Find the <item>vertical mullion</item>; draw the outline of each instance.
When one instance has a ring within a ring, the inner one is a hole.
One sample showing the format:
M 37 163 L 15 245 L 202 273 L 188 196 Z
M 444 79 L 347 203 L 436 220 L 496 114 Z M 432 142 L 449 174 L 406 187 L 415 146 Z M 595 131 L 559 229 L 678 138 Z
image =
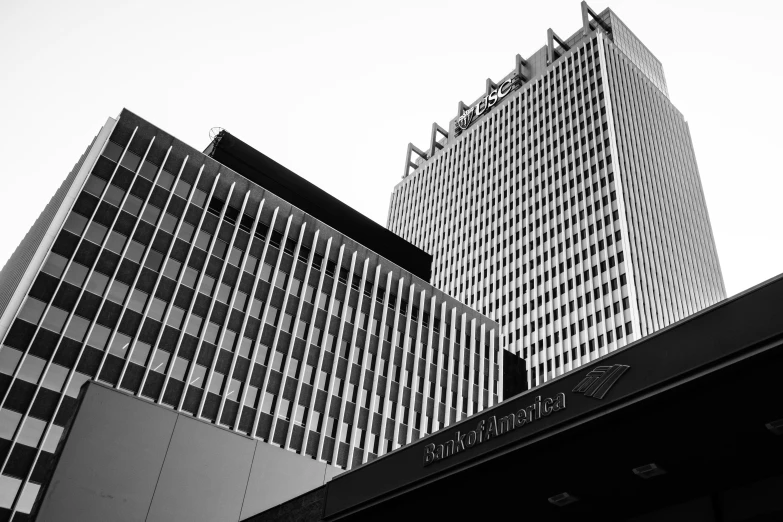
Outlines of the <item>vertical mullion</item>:
M 317 396 L 319 390 L 321 366 L 326 349 L 324 346 L 324 340 L 328 334 L 328 329 L 330 321 L 329 306 L 327 304 L 325 326 L 321 338 L 318 356 L 314 370 L 313 388 L 308 408 L 310 413 L 306 419 L 302 447 L 302 453 L 307 455 L 307 445 L 310 433 L 310 427 L 316 402 Z M 315 291 L 314 298 L 312 320 L 313 325 L 316 319 L 319 308 L 319 302 L 324 280 L 326 276 L 326 269 L 331 249 L 332 238 L 328 237 L 325 248 L 325 252 L 322 260 L 318 286 Z M 308 341 L 305 355 L 309 354 L 310 344 L 313 328 L 311 328 L 308 337 Z M 317 246 L 317 235 L 312 247 L 311 256 L 314 258 Z M 315 460 L 320 460 L 318 453 L 318 445 L 313 456 Z M 325 410 L 320 419 L 323 424 L 324 416 L 328 414 Z
M 249 295 L 248 300 L 240 329 L 237 333 L 237 343 L 233 353 L 231 362 L 227 376 L 228 382 L 232 379 L 237 359 L 239 355 L 239 346 L 243 339 L 248 320 L 250 316 L 249 312 L 254 298 L 260 276 L 262 265 L 260 260 L 254 278 L 253 285 Z M 239 268 L 239 273 L 234 291 L 232 291 L 231 305 L 229 309 L 233 309 L 233 305 L 242 279 L 253 242 L 256 228 L 260 220 L 265 201 L 262 198 L 250 231 L 248 243 Z M 216 422 L 219 424 L 227 397 L 225 394 L 221 394 L 220 401 L 216 418 Z M 242 411 L 242 404 L 240 401 L 237 417 L 234 424 L 238 426 Z M 252 367 L 250 367 L 243 386 L 248 385 L 252 374 Z M 238 223 L 240 223 L 244 213 L 241 213 Z M 241 400 L 241 393 L 237 398 Z
M 159 396 L 155 402 L 161 403 L 164 397 L 166 388 L 184 336 L 190 321 L 191 315 L 197 299 L 199 290 L 205 276 L 214 247 L 218 240 L 224 217 L 229 205 L 236 183 L 232 182 L 218 220 L 215 231 L 211 239 L 205 258 L 204 264 L 197 282 L 194 293 L 184 319 L 178 339 L 177 345 L 168 362 L 168 367 L 164 375 L 164 379 Z M 204 336 L 208 328 L 209 321 L 219 289 L 220 279 L 222 278 L 227 260 L 224 260 L 219 276 L 216 280 L 216 286 L 213 290 L 213 294 L 210 298 L 210 304 L 204 318 L 196 350 L 187 371 L 182 394 L 175 410 L 182 410 L 187 394 L 190 381 L 201 351 Z M 174 295 L 163 318 L 161 334 L 164 332 L 171 310 L 174 305 Z M 205 375 L 205 379 L 202 398 L 207 395 L 210 375 Z M 209 210 L 210 198 L 205 208 L 205 215 Z M 200 418 L 200 406 L 194 416 Z M 232 242 L 238 228 L 237 224 L 232 237 Z M 150 356 L 153 361 L 154 351 Z
M 174 297 L 172 301 L 166 305 L 166 311 L 162 319 L 162 324 L 155 341 L 152 345 L 152 349 L 147 362 L 144 366 L 144 372 L 140 384 L 135 396 L 141 397 L 149 372 L 151 363 L 154 358 L 157 348 L 158 337 L 163 333 L 171 306 L 173 306 Z M 216 189 L 220 176 L 219 172 L 212 184 L 210 191 L 206 200 L 204 209 L 197 225 L 194 230 L 194 235 L 198 234 L 208 211 L 209 204 Z M 191 240 L 188 252 L 177 280 L 177 287 L 180 285 L 185 273 L 192 253 L 196 243 Z M 143 311 L 143 315 L 146 316 L 160 282 L 161 278 L 159 277 L 155 284 L 149 300 Z M 161 389 L 161 397 L 165 392 L 167 381 L 165 378 Z M 197 294 L 199 285 L 201 281 L 201 275 L 195 285 L 194 293 Z M 175 359 L 178 353 L 179 345 L 172 354 L 172 358 Z M 203 173 L 204 165 L 199 169 L 199 176 Z M 165 265 L 168 261 L 168 257 L 162 267 L 162 271 L 165 271 Z M 184 332 L 187 323 L 182 326 Z M 198 187 L 194 184 L 193 191 Z M 186 385 L 183 395 L 188 387 Z M 131 353 L 128 357 L 130 360 Z M 195 294 L 193 300 L 195 302 Z
M 278 255 L 270 277 L 270 286 L 267 300 L 264 309 L 260 333 L 262 337 L 265 327 L 265 322 L 271 300 L 275 287 L 275 283 L 280 267 L 284 253 L 285 245 L 290 229 L 293 215 L 291 214 L 287 219 L 280 243 Z M 271 369 L 268 364 L 261 386 L 259 390 L 258 405 L 252 428 L 251 436 L 255 437 L 265 396 L 267 390 Z M 280 309 L 277 325 L 272 325 L 275 330 L 273 340 L 267 354 L 268 361 L 273 361 L 276 345 L 279 335 L 279 329 L 284 313 L 284 309 Z M 267 239 L 271 242 L 271 237 L 275 230 L 270 226 Z M 270 443 L 272 439 L 268 437 Z
M 232 291 L 228 309 L 223 325 L 220 325 L 220 333 L 216 341 L 216 351 L 207 372 L 204 387 L 204 392 L 201 397 L 196 412 L 196 417 L 201 419 L 201 417 L 217 362 L 220 355 L 221 347 L 230 318 L 232 308 L 233 298 L 238 288 L 240 282 L 239 275 Z M 238 233 L 240 229 L 240 223 L 250 195 L 249 191 L 244 194 L 243 202 L 228 245 L 216 283 L 216 287 L 212 297 L 209 309 L 205 318 L 204 333 L 208 325 L 222 282 L 228 263 L 229 258 Z M 233 185 L 226 200 L 225 207 L 223 211 L 223 216 L 228 208 L 232 193 L 236 185 Z M 218 237 L 223 224 L 222 216 L 217 228 L 216 228 L 214 245 Z M 194 356 L 194 362 L 196 364 L 201 347 L 200 343 Z M 224 390 L 230 383 L 230 374 L 224 382 Z M 166 375 L 170 375 L 173 364 L 171 360 L 169 370 Z M 197 293 L 197 289 L 191 304 L 195 304 Z M 205 270 L 209 263 L 209 255 L 205 262 Z M 219 425 L 219 418 L 216 417 L 215 423 Z M 222 396 L 222 391 L 217 395 Z M 185 393 L 186 389 L 183 393 L 183 400 Z M 181 335 L 184 335 L 184 329 Z M 190 365 L 191 369 L 194 365 Z M 241 270 L 239 274 L 241 277 Z
M 385 404 L 391 401 L 391 383 L 393 379 L 394 364 L 396 341 L 398 334 L 397 326 L 399 319 L 399 312 L 400 308 L 404 282 L 404 278 L 400 278 L 398 281 L 396 299 L 396 305 L 394 309 L 394 315 L 392 321 L 392 338 L 390 342 L 390 348 L 386 387 L 384 397 L 384 404 L 381 428 L 381 435 L 385 441 L 385 436 L 388 416 L 386 414 L 386 408 Z M 379 452 L 379 456 L 387 453 L 385 443 Z M 392 437 L 392 449 L 394 449 L 394 442 L 395 438 L 393 432 Z
M 422 289 L 419 294 L 419 306 L 418 304 L 419 315 L 417 321 L 416 337 L 412 351 L 413 359 L 412 375 L 410 401 L 411 404 L 409 414 L 413 416 L 413 422 L 409 419 L 406 437 L 407 444 L 412 441 L 412 432 L 414 428 L 416 417 L 415 413 L 416 395 L 418 390 L 419 374 L 419 361 L 421 357 L 421 348 L 422 344 L 421 339 L 423 324 L 423 315 L 425 308 L 425 289 Z M 423 421 L 423 415 L 426 405 L 423 396 L 421 407 L 423 411 L 420 417 Z M 421 425 L 415 427 L 421 434 Z M 426 366 L 423 371 L 426 373 Z M 411 316 L 412 314 L 412 306 L 411 308 Z

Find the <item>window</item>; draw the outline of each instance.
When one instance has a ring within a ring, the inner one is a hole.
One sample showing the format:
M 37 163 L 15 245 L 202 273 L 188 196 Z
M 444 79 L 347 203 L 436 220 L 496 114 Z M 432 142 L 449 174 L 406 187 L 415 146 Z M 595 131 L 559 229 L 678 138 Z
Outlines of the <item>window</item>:
M 138 289 L 134 289 L 129 300 L 128 304 L 128 308 L 137 312 L 141 314 L 148 299 L 149 295 L 146 293 Z
M 121 254 L 127 240 L 127 237 L 113 230 L 110 234 L 105 247 L 110 250 L 116 253 Z
M 89 326 L 90 322 L 80 316 L 74 315 L 69 323 L 64 335 L 67 337 L 79 342 L 83 341 L 85 335 Z
M 89 226 L 86 233 L 84 237 L 88 240 L 98 245 L 100 245 L 107 233 L 107 228 L 99 223 L 93 222 Z
M 198 271 L 191 267 L 187 267 L 183 276 L 181 283 L 183 285 L 190 288 L 195 288 L 195 285 L 198 278 Z
M 118 207 L 122 201 L 124 195 L 124 191 L 116 185 L 110 185 L 106 191 L 104 195 L 104 201 Z
M 185 221 L 184 221 L 181 226 L 179 231 L 177 237 L 187 242 L 191 241 L 193 237 L 195 229 L 193 225 Z
M 206 368 L 200 365 L 195 364 L 191 376 L 190 380 L 188 384 L 195 387 L 199 388 L 203 388 L 206 372 Z
M 90 175 L 84 187 L 84 191 L 94 195 L 100 197 L 107 183 L 106 181 L 94 175 Z
M 224 283 L 220 283 L 218 291 L 216 297 L 217 300 L 227 305 L 231 292 L 231 287 L 230 287 Z
M 195 337 L 199 336 L 203 322 L 203 318 L 201 316 L 191 313 L 186 329 L 186 333 Z
M 156 250 L 151 249 L 148 254 L 145 262 L 145 266 L 154 272 L 158 272 L 162 264 L 164 257 L 164 255 Z
M 212 253 L 215 256 L 220 259 L 224 259 L 229 245 L 223 241 L 218 239 L 215 242 Z
M 122 359 L 126 357 L 131 339 L 130 337 L 124 334 L 118 332 L 112 341 L 108 352 Z
M 140 263 L 145 249 L 145 246 L 141 244 L 134 240 L 130 242 L 130 244 L 125 254 L 125 258 L 129 259 L 137 263 Z
M 150 370 L 160 373 L 165 374 L 170 357 L 169 353 L 159 349 L 154 352 L 152 364 L 150 366 Z
M 36 299 L 28 297 L 18 314 L 18 318 L 19 318 L 37 325 L 46 307 L 46 303 Z
M 67 377 L 68 369 L 56 364 L 51 364 L 42 383 L 43 387 L 56 392 L 60 392 L 61 391 Z
M 108 294 L 107 299 L 121 305 L 123 302 L 127 294 L 129 289 L 128 285 L 122 283 L 117 280 L 114 280 Z
M 139 213 L 143 204 L 142 200 L 137 197 L 133 195 L 129 195 L 123 207 L 123 210 L 134 216 L 138 216 Z
M 153 298 L 147 313 L 147 316 L 157 321 L 161 321 L 167 304 L 166 302 L 158 298 Z
M 43 266 L 42 271 L 48 274 L 58 278 L 61 276 L 68 261 L 67 259 L 59 255 L 51 252 Z
M 161 229 L 173 235 L 175 229 L 178 222 L 178 218 L 172 215 L 173 214 L 166 213 L 161 221 L 160 225 L 160 229 Z
M 161 213 L 161 209 L 151 204 L 147 204 L 142 214 L 141 219 L 153 225 L 155 225 Z
M 91 292 L 97 295 L 102 296 L 107 286 L 109 281 L 109 277 L 97 271 L 92 274 L 86 287 L 86 290 Z
M 12 375 L 16 369 L 23 352 L 9 347 L 3 347 L 0 351 L 0 373 L 8 375 Z
M 18 378 L 36 385 L 40 377 L 46 364 L 46 361 L 40 358 L 28 354 L 24 359 L 18 374 Z
M 228 261 L 231 265 L 239 266 L 242 257 L 243 251 L 237 248 L 238 247 L 233 247 L 229 256 Z
M 182 325 L 183 320 L 185 311 L 177 306 L 172 306 L 167 320 L 166 324 L 176 329 L 180 329 Z
M 73 233 L 78 236 L 82 236 L 81 235 L 87 225 L 88 219 L 80 214 L 73 212 L 71 212 L 68 217 L 64 224 L 63 228 Z
M 181 381 L 185 381 L 184 380 L 188 365 L 188 361 L 180 357 L 176 357 L 174 363 L 172 367 L 171 378 Z
M 147 359 L 151 350 L 151 346 L 149 344 L 139 341 L 137 341 L 134 346 L 131 356 L 131 362 L 144 366 L 147 362 Z
M 172 258 L 169 258 L 166 263 L 165 268 L 163 274 L 167 277 L 171 279 L 176 281 L 179 275 L 182 265 L 180 262 Z
M 180 179 L 176 186 L 175 191 L 174 189 L 174 193 L 186 200 L 191 190 L 191 186 L 192 185 L 181 179 Z
M 100 324 L 96 324 L 93 328 L 91 333 L 87 342 L 87 345 L 102 351 L 105 349 L 111 330 Z
M 199 292 L 203 293 L 208 296 L 211 296 L 215 285 L 215 279 L 209 276 L 205 275 L 202 280 L 201 284 L 199 288 Z
M 68 316 L 68 312 L 59 308 L 52 306 L 47 313 L 40 326 L 56 333 L 60 333 Z

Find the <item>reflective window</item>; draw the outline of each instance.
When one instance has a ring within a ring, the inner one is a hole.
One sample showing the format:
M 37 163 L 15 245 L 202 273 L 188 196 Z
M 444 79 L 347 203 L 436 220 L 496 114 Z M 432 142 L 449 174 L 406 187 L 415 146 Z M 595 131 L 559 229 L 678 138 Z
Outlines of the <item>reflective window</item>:
M 50 308 L 43 320 L 41 324 L 42 327 L 57 333 L 60 333 L 68 316 L 68 312 L 56 307 L 50 307 Z
M 39 321 L 46 307 L 46 303 L 28 296 L 23 306 L 19 309 L 18 317 L 33 324 L 38 324 Z
M 97 295 L 102 296 L 105 289 L 108 284 L 109 277 L 99 272 L 94 271 L 85 289 Z
M 108 352 L 122 359 L 126 357 L 131 339 L 130 337 L 124 334 L 117 332 L 112 341 Z
M 59 442 L 63 432 L 63 428 L 52 424 L 49 429 L 49 432 L 46 438 L 42 447 L 42 450 L 50 453 L 54 453 Z
M 163 261 L 164 255 L 157 250 L 151 249 L 148 254 L 144 264 L 145 266 L 154 272 L 158 272 L 161 266 Z
M 153 298 L 149 308 L 147 312 L 147 316 L 158 321 L 162 319 L 167 303 L 159 298 Z
M 61 391 L 68 374 L 68 369 L 65 368 L 56 364 L 51 364 L 47 372 L 42 384 L 43 387 L 57 392 Z
M 260 279 L 264 281 L 269 282 L 271 281 L 272 266 L 268 265 L 269 264 L 264 263 L 261 270 Z
M 19 413 L 4 408 L 0 410 L 0 438 L 11 440 L 22 417 L 23 416 Z
M 182 279 L 181 284 L 190 288 L 195 288 L 195 285 L 198 278 L 198 271 L 191 267 L 187 267 L 184 274 Z
M 203 388 L 204 384 L 204 380 L 206 373 L 206 368 L 200 365 L 196 364 L 192 372 L 190 380 L 188 384 L 195 387 Z
M 200 316 L 192 313 L 188 321 L 186 332 L 187 333 L 195 337 L 199 336 L 203 322 L 203 318 Z
M 242 257 L 243 251 L 236 247 L 232 247 L 228 260 L 229 263 L 236 266 L 239 266 Z
M 205 275 L 203 278 L 199 288 L 200 292 L 208 296 L 211 296 L 215 285 L 215 279 L 209 276 Z
M 130 151 L 126 151 L 124 155 L 120 164 L 124 167 L 131 171 L 135 173 L 142 159 L 137 155 Z
M 115 206 L 119 207 L 125 193 L 122 189 L 115 185 L 110 185 L 106 191 L 104 195 L 104 201 L 108 202 Z
M 18 442 L 27 446 L 36 447 L 40 441 L 46 425 L 46 423 L 29 415 L 25 420 L 19 435 Z
M 197 238 L 195 244 L 195 246 L 205 251 L 208 249 L 212 236 L 207 232 L 203 230 L 199 230 Z
M 82 286 L 86 278 L 90 268 L 75 262 L 73 262 L 66 273 L 64 280 L 78 287 Z
M 254 298 L 250 307 L 249 314 L 251 316 L 259 319 L 261 318 L 261 314 L 263 310 L 263 301 L 258 299 Z
M 40 489 L 40 485 L 28 482 L 25 486 L 17 504 L 17 512 L 29 514 Z
M 90 175 L 84 187 L 84 191 L 92 194 L 98 197 L 100 197 L 107 183 L 106 181 L 94 175 Z
M 54 253 L 50 253 L 48 257 L 41 270 L 46 273 L 58 278 L 61 276 L 68 261 L 67 259 L 59 255 Z
M 225 350 L 229 352 L 233 352 L 237 334 L 233 330 L 226 329 L 221 342 L 220 347 Z
M 209 322 L 206 329 L 204 333 L 204 341 L 211 344 L 215 344 L 217 340 L 218 335 L 220 328 L 220 326 L 212 322 Z
M 168 362 L 170 358 L 170 354 L 162 350 L 159 349 L 154 352 L 153 360 L 150 366 L 150 370 L 160 373 L 165 373 Z
M 159 225 L 161 229 L 169 233 L 173 234 L 178 222 L 178 218 L 168 213 L 166 213 L 161 221 L 160 225 Z
M 172 306 L 167 320 L 166 324 L 173 327 L 177 329 L 181 328 L 184 316 L 185 311 L 177 306 Z
M 176 281 L 179 275 L 182 264 L 178 261 L 172 258 L 169 258 L 166 263 L 163 274 L 168 277 Z
M 18 374 L 18 378 L 36 385 L 40 377 L 47 362 L 40 358 L 30 355 L 28 355 L 23 361 Z
M 184 380 L 188 365 L 188 361 L 180 357 L 176 357 L 172 368 L 171 377 L 175 379 L 180 381 L 184 381 Z
M 127 237 L 113 230 L 110 234 L 105 246 L 108 249 L 118 254 L 121 254 L 126 242 L 127 242 Z
M 231 291 L 231 287 L 230 287 L 224 283 L 220 283 L 216 298 L 219 301 L 227 305 Z
M 125 258 L 129 259 L 139 264 L 144 254 L 145 246 L 135 241 L 131 241 L 125 254 Z
M 142 220 L 146 221 L 151 224 L 155 225 L 157 222 L 157 220 L 161 213 L 161 209 L 151 204 L 147 204 L 142 214 Z
M 245 271 L 255 275 L 258 267 L 259 261 L 256 257 L 248 254 L 245 266 Z
M 81 215 L 75 212 L 71 212 L 68 217 L 64 224 L 63 228 L 73 233 L 80 237 L 88 222 L 88 218 Z
M 175 180 L 175 176 L 165 170 L 162 170 L 159 176 L 156 184 L 167 190 L 170 190 Z
M 151 350 L 151 345 L 140 341 L 137 341 L 134 345 L 131 356 L 131 362 L 144 366 L 147 362 L 147 359 Z
M 207 195 L 206 193 L 199 189 L 196 189 L 193 195 L 192 199 L 192 203 L 201 208 L 203 208 L 206 201 Z
M 121 305 L 123 302 L 129 290 L 129 286 L 117 280 L 114 280 L 107 296 L 107 299 Z
M 139 313 L 142 313 L 147 301 L 150 295 L 138 289 L 134 289 L 128 302 L 127 307 Z
M 65 336 L 79 342 L 83 341 L 85 335 L 90 323 L 88 320 L 76 315 L 74 315 L 71 319 L 65 331 Z
M 110 159 L 115 162 L 119 161 L 119 159 L 122 155 L 124 148 L 116 143 L 110 141 L 107 142 L 102 155 Z
M 23 352 L 6 346 L 0 347 L 0 373 L 12 375 L 16 368 Z
M 189 193 L 192 185 L 183 180 L 181 178 L 176 186 L 175 191 L 174 189 L 175 194 L 176 194 L 184 199 L 187 199 Z
M 152 163 L 148 161 L 144 161 L 140 170 L 139 171 L 139 175 L 151 181 L 153 181 L 157 175 L 158 167 Z
M 192 240 L 195 229 L 195 227 L 188 222 L 184 221 L 181 226 L 177 236 L 184 241 L 189 242 Z
M 216 394 L 220 394 L 225 377 L 224 375 L 218 372 L 213 372 L 212 378 L 210 382 L 209 389 L 208 391 Z
M 238 347 L 238 355 L 249 359 L 252 346 L 253 342 L 252 340 L 246 337 L 242 337 Z M 2 355 L 0 353 L 0 358 Z
M 84 237 L 88 240 L 96 244 L 96 245 L 100 245 L 107 233 L 107 228 L 104 226 L 96 222 L 91 222 Z
M 235 296 L 234 304 L 233 307 L 241 311 L 244 311 L 247 301 L 248 297 L 245 293 L 238 291 Z
M 227 400 L 239 401 L 241 393 L 241 382 L 235 379 L 231 379 L 228 385 L 225 396 Z
M 78 372 L 74 372 L 70 382 L 66 391 L 66 395 L 74 398 L 78 397 L 79 392 L 83 384 L 92 379 L 88 376 Z
M 123 207 L 123 210 L 134 216 L 138 216 L 142 206 L 144 202 L 139 198 L 131 194 L 127 198 Z
M 212 253 L 214 255 L 220 259 L 224 259 L 227 251 L 228 247 L 227 243 L 219 239 L 215 241 Z
M 87 345 L 102 351 L 105 349 L 111 330 L 104 326 L 99 324 L 95 324 L 89 337 L 87 343 Z

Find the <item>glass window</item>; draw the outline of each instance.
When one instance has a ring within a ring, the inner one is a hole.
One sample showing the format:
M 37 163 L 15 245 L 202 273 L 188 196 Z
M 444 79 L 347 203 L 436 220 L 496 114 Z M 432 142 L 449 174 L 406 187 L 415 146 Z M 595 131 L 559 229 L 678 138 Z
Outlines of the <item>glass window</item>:
M 220 394 L 225 377 L 224 375 L 218 372 L 213 372 L 209 387 L 209 391 L 216 394 Z
M 180 381 L 184 381 L 185 376 L 189 362 L 181 357 L 176 357 L 172 370 L 171 377 L 175 379 Z
M 193 370 L 190 380 L 189 385 L 200 388 L 203 388 L 204 384 L 204 380 L 206 373 L 206 367 L 196 364 Z
M 147 204 L 142 214 L 142 218 L 141 219 L 153 225 L 155 225 L 161 213 L 161 209 L 151 204 Z
M 182 265 L 180 262 L 172 258 L 169 258 L 166 263 L 163 274 L 167 277 L 176 281 L 179 275 Z
M 248 297 L 245 293 L 238 291 L 235 296 L 234 304 L 233 307 L 241 311 L 244 311 L 247 301 Z
M 33 324 L 38 324 L 39 321 L 46 307 L 46 303 L 32 297 L 28 297 L 18 313 L 18 317 Z
M 149 354 L 151 350 L 151 345 L 145 342 L 137 341 L 134 345 L 131 356 L 131 362 L 144 366 L 146 365 Z
M 224 283 L 221 283 L 218 290 L 216 298 L 219 301 L 227 305 L 231 291 L 231 287 L 230 287 Z
M 282 366 L 284 355 L 278 351 L 274 351 L 273 358 L 271 362 L 270 369 L 280 372 L 282 371 Z
M 268 309 L 267 318 L 266 322 L 276 327 L 279 314 L 279 310 L 276 308 L 272 306 L 271 305 Z
M 160 174 L 158 180 L 156 184 L 167 190 L 170 190 L 175 180 L 175 176 L 163 169 Z
M 291 282 L 291 287 L 290 294 L 297 297 L 300 295 L 301 285 L 301 281 L 295 278 L 293 278 Z
M 150 295 L 138 289 L 134 289 L 127 305 L 129 309 L 133 310 L 139 313 L 142 313 L 148 299 Z
M 207 197 L 206 193 L 199 189 L 196 189 L 193 194 L 192 203 L 199 207 L 203 208 Z
M 48 435 L 47 435 L 41 450 L 51 453 L 54 453 L 61 438 L 63 433 L 64 429 L 54 424 L 51 424 Z
M 191 267 L 187 267 L 184 274 L 182 279 L 181 284 L 190 288 L 195 288 L 195 285 L 198 278 L 198 271 Z
M 231 379 L 228 385 L 226 392 L 226 399 L 235 401 L 239 401 L 241 394 L 241 382 L 235 379 Z
M 158 298 L 153 298 L 149 308 L 147 312 L 147 316 L 157 321 L 161 321 L 167 304 L 166 302 Z
M 105 349 L 111 330 L 100 324 L 95 324 L 87 342 L 88 345 L 102 351 Z
M 97 295 L 102 296 L 109 281 L 109 277 L 99 272 L 94 271 L 85 289 Z
M 203 318 L 197 315 L 192 313 L 190 317 L 187 325 L 186 332 L 187 333 L 195 337 L 198 337 L 200 333 L 201 327 L 203 323 Z
M 96 245 L 100 245 L 107 233 L 107 228 L 99 223 L 93 221 L 90 224 L 84 237 L 88 240 L 96 244 Z
M 41 437 L 45 428 L 46 424 L 45 422 L 30 416 L 28 416 L 24 422 L 17 441 L 27 446 L 36 448 L 41 439 Z
M 148 268 L 154 272 L 158 272 L 162 264 L 164 257 L 164 255 L 156 250 L 152 249 L 148 252 L 148 254 L 144 264 Z
M 263 301 L 258 299 L 254 298 L 250 307 L 249 314 L 251 316 L 260 319 L 263 308 Z
M 172 306 L 167 320 L 166 324 L 173 327 L 177 329 L 181 328 L 184 316 L 185 311 L 177 306 Z
M 313 303 L 314 295 L 315 291 L 313 287 L 309 285 L 307 285 L 305 291 L 304 298 L 305 302 L 311 303 L 312 304 Z
M 122 159 L 121 164 L 122 166 L 135 173 L 138 166 L 141 161 L 141 158 L 135 154 L 127 150 Z
M 17 504 L 17 511 L 25 514 L 29 514 L 40 489 L 40 485 L 28 482 L 25 486 Z
M 121 254 L 126 242 L 127 242 L 127 237 L 113 230 L 110 234 L 105 247 L 110 250 L 116 253 Z
M 251 255 L 247 255 L 247 260 L 245 266 L 245 271 L 246 271 L 252 274 L 255 274 L 257 270 L 259 261 L 257 258 Z
M 197 238 L 195 244 L 195 246 L 205 251 L 208 249 L 212 236 L 207 232 L 203 230 L 199 230 Z
M 90 175 L 84 187 L 84 191 L 92 194 L 98 197 L 100 197 L 107 182 L 104 180 L 94 175 Z
M 275 280 L 275 286 L 280 287 L 278 288 L 284 289 L 287 281 L 288 274 L 287 274 L 281 270 L 277 273 Z
M 182 224 L 178 233 L 177 237 L 189 243 L 192 240 L 195 229 L 195 227 L 186 221 L 182 223 Z
M 257 362 L 261 364 L 266 366 L 268 363 L 267 358 L 269 351 L 269 347 L 261 343 L 258 344 L 259 350 Z
M 208 296 L 211 296 L 215 285 L 215 279 L 209 276 L 205 275 L 203 278 L 199 288 L 200 292 Z
M 121 358 L 121 359 L 125 359 L 131 339 L 130 337 L 126 335 L 121 333 L 117 333 L 112 341 L 109 351 L 109 353 Z
M 66 273 L 64 280 L 65 281 L 74 285 L 78 287 L 82 286 L 86 278 L 90 268 L 75 262 L 73 262 Z
M 65 336 L 79 342 L 82 342 L 89 327 L 90 322 L 88 320 L 76 315 L 74 315 L 71 319 L 65 331 Z
M 144 254 L 145 246 L 141 244 L 134 240 L 135 241 L 131 241 L 125 254 L 125 258 L 129 259 L 139 264 Z
M 260 279 L 264 281 L 269 282 L 271 281 L 272 266 L 266 263 L 263 263 L 260 276 Z
M 50 253 L 47 259 L 42 268 L 42 271 L 55 277 L 59 278 L 63 272 L 68 260 L 62 256 L 54 253 Z
M 115 162 L 119 161 L 119 159 L 122 155 L 124 148 L 116 143 L 110 141 L 107 142 L 102 155 L 110 159 Z
M 40 358 L 30 355 L 28 355 L 23 361 L 18 374 L 18 378 L 36 385 L 46 364 L 46 361 Z
M 125 192 L 117 186 L 112 184 L 106 191 L 104 195 L 104 201 L 118 207 L 122 201 Z
M 139 175 L 151 181 L 153 181 L 157 175 L 158 167 L 152 163 L 148 161 L 144 161 L 140 170 Z
M 0 373 L 12 375 L 16 368 L 23 352 L 6 346 L 0 347 Z
M 4 408 L 0 410 L 0 438 L 11 440 L 22 417 L 23 416 L 19 413 Z
M 276 400 L 276 395 L 269 392 L 265 392 L 263 398 L 261 409 L 264 413 L 271 414 L 274 409 L 275 404 Z
M 220 347 L 225 350 L 229 352 L 233 352 L 236 339 L 237 335 L 233 330 L 226 329 Z
M 56 307 L 50 307 L 50 308 L 43 320 L 41 324 L 42 327 L 57 333 L 60 333 L 69 314 L 66 311 Z
M 285 313 L 284 312 L 282 321 L 280 327 L 281 331 L 285 332 L 290 333 L 292 329 L 292 317 L 289 313 Z
M 45 388 L 52 390 L 56 392 L 60 392 L 68 375 L 68 369 L 56 364 L 51 364 L 44 378 L 42 385 Z
M 123 207 L 123 210 L 134 216 L 138 216 L 139 213 L 144 202 L 139 198 L 131 194 L 127 198 L 125 203 Z
M 211 344 L 215 344 L 217 339 L 220 328 L 220 326 L 212 322 L 209 322 L 206 329 L 204 333 L 204 341 Z
M 256 400 L 258 396 L 258 388 L 248 385 L 247 388 L 247 392 L 245 398 L 244 404 L 252 408 L 256 408 Z
M 150 370 L 160 373 L 165 373 L 168 362 L 170 358 L 170 354 L 167 352 L 159 349 L 154 352 L 152 364 L 150 366 Z
M 178 218 L 168 213 L 166 213 L 161 221 L 160 226 L 161 229 L 169 233 L 173 234 L 175 229 L 178 222 Z
M 250 359 L 250 352 L 252 347 L 253 341 L 243 336 L 239 344 L 238 351 L 238 355 Z M 2 358 L 2 353 L 0 353 L 0 358 Z
M 236 247 L 232 247 L 228 260 L 229 263 L 236 266 L 239 266 L 242 257 L 243 251 Z
M 63 228 L 73 233 L 80 237 L 88 222 L 88 218 L 81 215 L 75 212 L 71 212 L 68 217 L 64 224 Z
M 218 239 L 216 240 L 214 245 L 212 254 L 220 259 L 224 259 L 227 251 L 228 247 L 227 243 L 223 241 Z
M 174 193 L 176 194 L 184 199 L 187 199 L 189 193 L 191 188 L 191 184 L 181 179 L 180 179 L 176 186 Z
M 107 299 L 121 305 L 123 302 L 129 290 L 129 286 L 117 280 L 114 280 L 108 293 Z
M 78 397 L 79 392 L 83 384 L 92 379 L 88 376 L 78 372 L 74 372 L 66 391 L 66 395 L 74 398 Z

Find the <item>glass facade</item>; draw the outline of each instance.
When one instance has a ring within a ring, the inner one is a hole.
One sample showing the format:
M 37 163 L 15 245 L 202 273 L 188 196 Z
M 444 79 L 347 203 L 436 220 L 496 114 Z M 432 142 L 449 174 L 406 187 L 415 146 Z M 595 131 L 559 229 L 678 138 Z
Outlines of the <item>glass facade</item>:
M 497 402 L 502 389 L 498 325 L 278 198 L 124 110 L 108 142 L 94 145 L 102 154 L 76 183 L 81 187 L 61 222 L 51 224 L 55 237 L 18 308 L 4 312 L 14 316 L 0 346 L 0 449 L 2 453 L 0 508 L 21 521 L 29 513 L 61 435 L 75 409 L 81 385 L 90 379 L 347 470 Z

